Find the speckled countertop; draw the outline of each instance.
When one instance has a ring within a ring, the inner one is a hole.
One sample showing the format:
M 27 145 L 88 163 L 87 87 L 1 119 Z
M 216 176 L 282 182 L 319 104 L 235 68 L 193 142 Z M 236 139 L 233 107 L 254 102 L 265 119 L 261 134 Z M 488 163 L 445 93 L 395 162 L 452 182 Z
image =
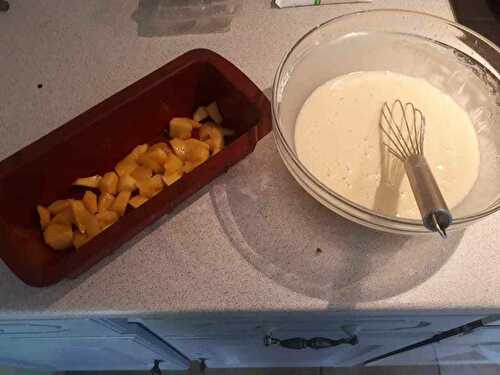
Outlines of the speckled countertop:
M 253 154 L 129 244 L 75 280 L 66 280 L 52 287 L 41 289 L 30 288 L 18 281 L 4 264 L 0 262 L 0 317 L 36 314 L 115 314 L 247 310 L 294 310 L 327 309 L 364 311 L 383 310 L 496 311 L 500 305 L 500 251 L 500 216 L 496 215 L 462 233 L 454 233 L 447 242 L 431 239 L 419 240 L 373 232 L 343 220 L 314 201 L 294 182 L 277 155 L 272 138 L 268 136 L 258 146 Z M 357 10 L 372 8 L 401 8 L 425 11 L 450 18 L 451 10 L 446 0 L 376 0 L 370 5 L 343 5 L 281 10 L 272 9 L 268 0 L 244 0 L 242 9 L 228 33 L 177 37 L 141 37 L 131 16 L 138 7 L 138 1 L 100 0 L 72 2 L 50 0 L 42 2 L 13 1 L 9 12 L 0 14 L 0 160 L 189 49 L 200 47 L 213 49 L 235 63 L 263 90 L 270 87 L 276 67 L 284 54 L 305 31 L 331 17 Z

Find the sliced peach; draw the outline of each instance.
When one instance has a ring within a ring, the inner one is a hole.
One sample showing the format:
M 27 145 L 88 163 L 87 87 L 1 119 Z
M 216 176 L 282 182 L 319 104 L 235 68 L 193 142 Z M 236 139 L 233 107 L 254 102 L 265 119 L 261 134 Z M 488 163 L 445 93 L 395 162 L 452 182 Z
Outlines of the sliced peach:
M 86 223 L 88 220 L 88 216 L 92 216 L 87 210 L 84 205 L 82 201 L 76 200 L 70 200 L 71 208 L 73 215 L 75 224 L 80 232 L 80 233 L 85 234 L 86 232 Z
M 137 160 L 137 161 L 139 165 L 150 169 L 154 172 L 157 173 L 161 173 L 163 169 L 163 168 L 162 164 L 153 159 L 149 153 L 145 153 L 140 156 Z
M 82 201 L 89 213 L 94 214 L 97 212 L 98 208 L 97 201 L 97 197 L 95 193 L 91 191 L 86 191 L 82 199 Z
M 56 250 L 63 250 L 71 247 L 73 240 L 73 233 L 72 229 L 70 225 L 55 223 L 50 223 L 46 228 L 44 232 L 44 239 L 47 245 Z
M 98 235 L 102 230 L 98 220 L 97 220 L 96 216 L 92 215 L 89 214 L 86 218 L 85 226 L 86 230 L 86 233 L 89 239 L 91 239 Z
M 187 151 L 186 158 L 187 160 L 192 162 L 197 165 L 200 165 L 208 159 L 210 155 L 209 149 L 209 145 L 197 139 L 192 138 L 185 141 L 187 147 Z
M 183 165 L 183 172 L 187 174 L 188 173 L 189 173 L 196 168 L 197 165 L 194 163 L 190 161 L 185 161 Z
M 118 213 L 114 211 L 103 211 L 95 215 L 96 218 L 103 229 L 115 223 L 119 218 Z
M 192 119 L 188 118 L 178 117 L 174 118 L 170 121 L 169 128 L 169 134 L 171 138 L 187 139 L 191 137 L 193 128 L 199 128 L 200 124 Z
M 175 138 L 170 140 L 170 145 L 171 145 L 174 152 L 180 159 L 184 161 L 186 159 L 187 147 L 184 139 Z
M 52 223 L 62 224 L 71 226 L 74 222 L 74 218 L 73 213 L 71 207 L 67 207 L 67 208 L 60 212 L 52 218 Z
M 137 208 L 141 206 L 149 200 L 148 198 L 140 195 L 136 195 L 129 200 L 129 205 L 130 205 L 135 208 Z
M 48 207 L 49 212 L 53 215 L 55 215 L 60 212 L 69 207 L 69 201 L 67 200 L 58 200 L 56 201 L 55 201 L 50 205 Z
M 99 188 L 102 193 L 106 193 L 115 194 L 117 193 L 118 177 L 118 175 L 114 172 L 108 172 L 103 176 L 99 183 Z
M 143 180 L 151 178 L 153 173 L 152 169 L 145 167 L 139 166 L 131 173 L 131 177 L 132 177 L 137 181 Z
M 85 234 L 80 233 L 77 229 L 73 233 L 73 246 L 77 249 L 79 248 L 89 241 L 89 237 Z
M 98 212 L 102 212 L 108 210 L 109 208 L 112 204 L 115 198 L 112 194 L 108 193 L 103 193 L 99 196 L 98 205 Z
M 119 192 L 126 191 L 134 192 L 137 188 L 136 180 L 128 174 L 124 175 L 123 175 L 119 178 L 118 189 Z
M 146 180 L 136 181 L 139 188 L 140 195 L 141 195 L 147 198 L 151 198 L 161 192 L 164 186 L 163 181 L 161 175 L 156 175 L 151 178 Z
M 157 162 L 162 165 L 165 161 L 167 157 L 167 152 L 160 148 L 157 148 L 153 150 L 148 152 L 148 155 L 149 157 Z
M 114 201 L 110 208 L 110 210 L 116 212 L 119 216 L 123 216 L 125 213 L 127 205 L 131 195 L 131 191 L 123 191 L 118 194 L 118 195 Z
M 138 165 L 136 161 L 136 160 L 129 159 L 125 158 L 116 164 L 115 169 L 117 175 L 121 177 L 122 176 L 128 174 L 130 174 Z
M 99 224 L 95 216 L 89 213 L 85 207 L 82 201 L 74 200 L 70 200 L 71 206 L 73 212 L 74 218 L 75 223 L 80 233 L 87 235 L 89 239 L 94 237 L 100 233 L 101 229 Z
M 167 154 L 171 153 L 172 151 L 171 147 L 166 143 L 164 142 L 159 142 L 153 145 L 149 148 L 149 152 L 152 152 L 156 150 L 156 149 L 160 149 L 164 151 Z
M 201 140 L 208 144 L 213 156 L 214 155 L 221 151 L 224 145 L 224 137 L 222 132 L 222 128 L 221 128 L 214 124 L 207 123 L 202 126 L 199 133 Z
M 172 174 L 183 171 L 182 170 L 183 162 L 176 154 L 172 153 L 171 153 L 167 155 L 167 158 L 164 164 L 165 174 Z
M 97 188 L 102 177 L 100 175 L 96 175 L 94 176 L 87 177 L 81 178 L 77 178 L 73 183 L 73 185 L 86 187 L 91 188 Z
M 39 205 L 37 207 L 37 213 L 38 211 L 40 225 L 43 231 L 46 227 L 50 222 L 51 216 L 50 212 L 46 207 Z
M 165 174 L 162 178 L 164 183 L 168 186 L 172 185 L 174 183 L 184 176 L 182 171 L 180 172 L 175 172 L 171 174 Z
M 200 122 L 204 120 L 208 117 L 208 114 L 205 107 L 201 106 L 197 108 L 193 115 L 193 120 L 199 123 Z
M 206 110 L 211 119 L 216 123 L 220 125 L 223 121 L 223 119 L 218 106 L 216 102 L 215 101 L 211 103 L 206 107 Z
M 136 160 L 143 154 L 147 152 L 149 147 L 148 144 L 143 144 L 138 146 L 137 146 L 133 149 L 129 155 L 127 155 L 126 159 L 133 160 L 135 161 Z

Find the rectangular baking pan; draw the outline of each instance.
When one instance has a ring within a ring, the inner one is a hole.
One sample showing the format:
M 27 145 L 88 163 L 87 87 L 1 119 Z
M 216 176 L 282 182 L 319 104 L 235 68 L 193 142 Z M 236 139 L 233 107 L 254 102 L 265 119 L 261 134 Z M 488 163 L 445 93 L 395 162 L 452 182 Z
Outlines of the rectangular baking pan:
M 264 94 L 235 66 L 214 52 L 202 48 L 186 53 L 92 108 L 40 139 L 0 162 L 0 257 L 17 276 L 28 285 L 40 287 L 51 285 L 64 278 L 77 276 L 111 253 L 223 172 L 253 151 L 257 141 L 271 130 L 270 104 Z M 216 100 L 224 119 L 224 127 L 234 129 L 236 134 L 222 151 L 163 191 L 138 209 L 130 210 L 117 222 L 78 250 L 54 251 L 44 243 L 36 211 L 36 204 L 47 205 L 58 199 L 83 196 L 80 191 L 77 196 L 71 183 L 78 177 L 102 174 L 113 169 L 114 165 L 137 145 L 158 141 L 172 117 L 185 116 L 190 117 L 195 108 Z

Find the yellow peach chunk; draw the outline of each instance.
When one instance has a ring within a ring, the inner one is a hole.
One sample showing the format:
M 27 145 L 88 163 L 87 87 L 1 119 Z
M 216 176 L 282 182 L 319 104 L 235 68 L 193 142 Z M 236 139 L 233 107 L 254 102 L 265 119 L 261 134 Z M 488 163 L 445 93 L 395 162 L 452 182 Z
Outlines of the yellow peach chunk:
M 206 107 L 206 110 L 211 119 L 215 122 L 220 125 L 223 121 L 223 119 L 218 106 L 216 102 L 215 101 L 211 103 Z
M 137 181 L 143 180 L 151 178 L 153 173 L 152 169 L 145 167 L 139 166 L 131 173 L 131 177 L 132 177 Z
M 50 222 L 51 216 L 50 212 L 46 207 L 39 205 L 37 207 L 37 213 L 38 211 L 40 225 L 43 231 L 46 227 Z
M 187 147 L 184 139 L 175 138 L 170 140 L 170 145 L 171 145 L 174 152 L 180 159 L 184 161 L 186 159 Z
M 213 156 L 214 155 L 221 151 L 224 145 L 224 137 L 222 132 L 222 128 L 221 128 L 214 124 L 207 123 L 202 126 L 199 133 L 201 140 L 208 144 Z
M 68 200 L 58 200 L 56 201 L 55 201 L 50 205 L 48 207 L 49 212 L 53 215 L 55 215 L 60 212 L 67 208 L 70 205 Z
M 94 215 L 89 214 L 86 218 L 85 224 L 86 232 L 87 235 L 89 239 L 91 239 L 98 235 L 102 230 L 102 229 L 97 219 Z
M 137 162 L 135 160 L 129 159 L 126 158 L 117 163 L 115 167 L 115 170 L 118 176 L 120 176 L 120 177 L 124 175 L 129 174 L 138 166 Z
M 102 177 L 99 175 L 95 175 L 95 176 L 80 178 L 76 179 L 73 183 L 73 185 L 86 187 L 91 188 L 97 188 Z
M 112 204 L 115 198 L 112 194 L 108 193 L 103 193 L 99 196 L 98 205 L 98 212 L 102 212 L 108 210 L 109 208 Z
M 196 168 L 197 165 L 194 163 L 190 161 L 185 161 L 183 167 L 183 172 L 187 174 L 188 173 L 189 173 Z
M 89 237 L 85 234 L 80 233 L 77 229 L 73 233 L 73 246 L 77 249 L 79 248 L 89 241 Z
M 124 175 L 119 178 L 118 188 L 118 192 L 127 191 L 133 192 L 137 189 L 136 180 L 128 174 Z
M 137 161 L 140 166 L 146 167 L 150 169 L 154 172 L 157 173 L 161 173 L 163 169 L 162 164 L 158 162 L 152 158 L 151 157 L 149 153 L 147 153 L 140 156 Z
M 103 211 L 95 215 L 102 229 L 106 228 L 116 222 L 119 218 L 118 213 L 114 211 Z
M 127 205 L 131 195 L 131 191 L 123 191 L 118 194 L 118 195 L 110 208 L 110 210 L 116 212 L 119 216 L 123 216 L 125 213 Z
M 187 146 L 187 150 L 186 159 L 192 162 L 197 165 L 199 165 L 206 161 L 210 157 L 209 147 L 206 143 L 196 139 L 192 138 L 185 141 Z
M 167 151 L 166 153 L 163 149 L 157 148 L 156 149 L 148 152 L 148 156 L 153 160 L 157 162 L 162 165 L 165 161 L 167 157 Z
M 160 149 L 164 151 L 167 154 L 171 153 L 172 151 L 171 147 L 166 143 L 164 142 L 159 142 L 153 145 L 149 148 L 149 152 L 152 152 L 156 150 L 156 149 Z
M 169 134 L 171 138 L 187 139 L 191 137 L 193 128 L 197 128 L 201 125 L 192 119 L 188 118 L 176 117 L 178 118 L 174 118 L 170 121 L 169 128 Z
M 117 193 L 118 177 L 118 175 L 114 172 L 108 172 L 103 176 L 99 183 L 99 188 L 102 193 L 106 193 L 115 194 Z
M 135 208 L 137 208 L 141 206 L 149 200 L 148 198 L 140 195 L 136 195 L 129 200 L 129 205 L 130 205 Z
M 171 174 L 182 171 L 183 162 L 176 154 L 172 153 L 171 153 L 167 155 L 167 158 L 164 164 L 165 174 Z
M 94 214 L 97 212 L 98 208 L 97 201 L 97 197 L 95 193 L 91 191 L 86 191 L 82 199 L 82 201 L 89 213 Z
M 88 216 L 92 216 L 87 210 L 84 205 L 82 201 L 76 200 L 70 200 L 71 209 L 72 211 L 75 224 L 80 232 L 80 233 L 85 234 L 86 232 L 86 223 L 88 220 Z
M 199 123 L 200 122 L 204 120 L 208 117 L 208 114 L 205 108 L 206 107 L 201 106 L 197 108 L 193 115 L 193 120 Z
M 140 156 L 148 151 L 149 145 L 145 144 L 141 144 L 143 145 L 136 146 L 129 155 L 127 155 L 126 159 L 135 160 L 133 161 L 137 160 Z
M 180 172 L 175 172 L 171 174 L 165 174 L 162 179 L 163 179 L 163 182 L 168 186 L 172 185 L 174 183 L 184 176 L 182 171 Z
M 100 233 L 101 229 L 99 224 L 95 216 L 89 213 L 85 207 L 82 201 L 74 200 L 70 200 L 71 206 L 73 212 L 74 218 L 75 223 L 80 233 L 85 234 L 91 239 Z
M 164 184 L 161 175 L 156 175 L 151 178 L 146 180 L 136 181 L 139 188 L 140 195 L 145 196 L 143 197 L 151 198 L 159 193 L 163 188 Z
M 71 225 L 74 223 L 74 218 L 73 213 L 71 207 L 67 207 L 67 208 L 60 212 L 56 215 L 53 218 L 51 222 L 60 224 Z
M 54 223 L 50 223 L 46 228 L 43 234 L 46 244 L 52 248 L 56 250 L 62 250 L 68 248 L 72 246 L 73 238 L 73 233 L 72 229 L 70 225 Z

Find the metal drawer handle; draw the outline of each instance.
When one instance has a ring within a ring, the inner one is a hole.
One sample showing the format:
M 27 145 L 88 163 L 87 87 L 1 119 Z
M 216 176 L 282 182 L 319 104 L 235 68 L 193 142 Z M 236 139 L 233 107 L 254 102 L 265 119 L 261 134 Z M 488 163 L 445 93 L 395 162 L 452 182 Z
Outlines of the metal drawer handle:
M 290 349 L 299 350 L 307 348 L 318 349 L 323 349 L 333 347 L 344 344 L 348 344 L 353 346 L 358 344 L 358 339 L 356 335 L 336 340 L 331 339 L 322 337 L 316 337 L 308 339 L 298 337 L 286 339 L 282 340 L 268 335 L 264 339 L 264 346 L 278 345 L 282 347 Z

